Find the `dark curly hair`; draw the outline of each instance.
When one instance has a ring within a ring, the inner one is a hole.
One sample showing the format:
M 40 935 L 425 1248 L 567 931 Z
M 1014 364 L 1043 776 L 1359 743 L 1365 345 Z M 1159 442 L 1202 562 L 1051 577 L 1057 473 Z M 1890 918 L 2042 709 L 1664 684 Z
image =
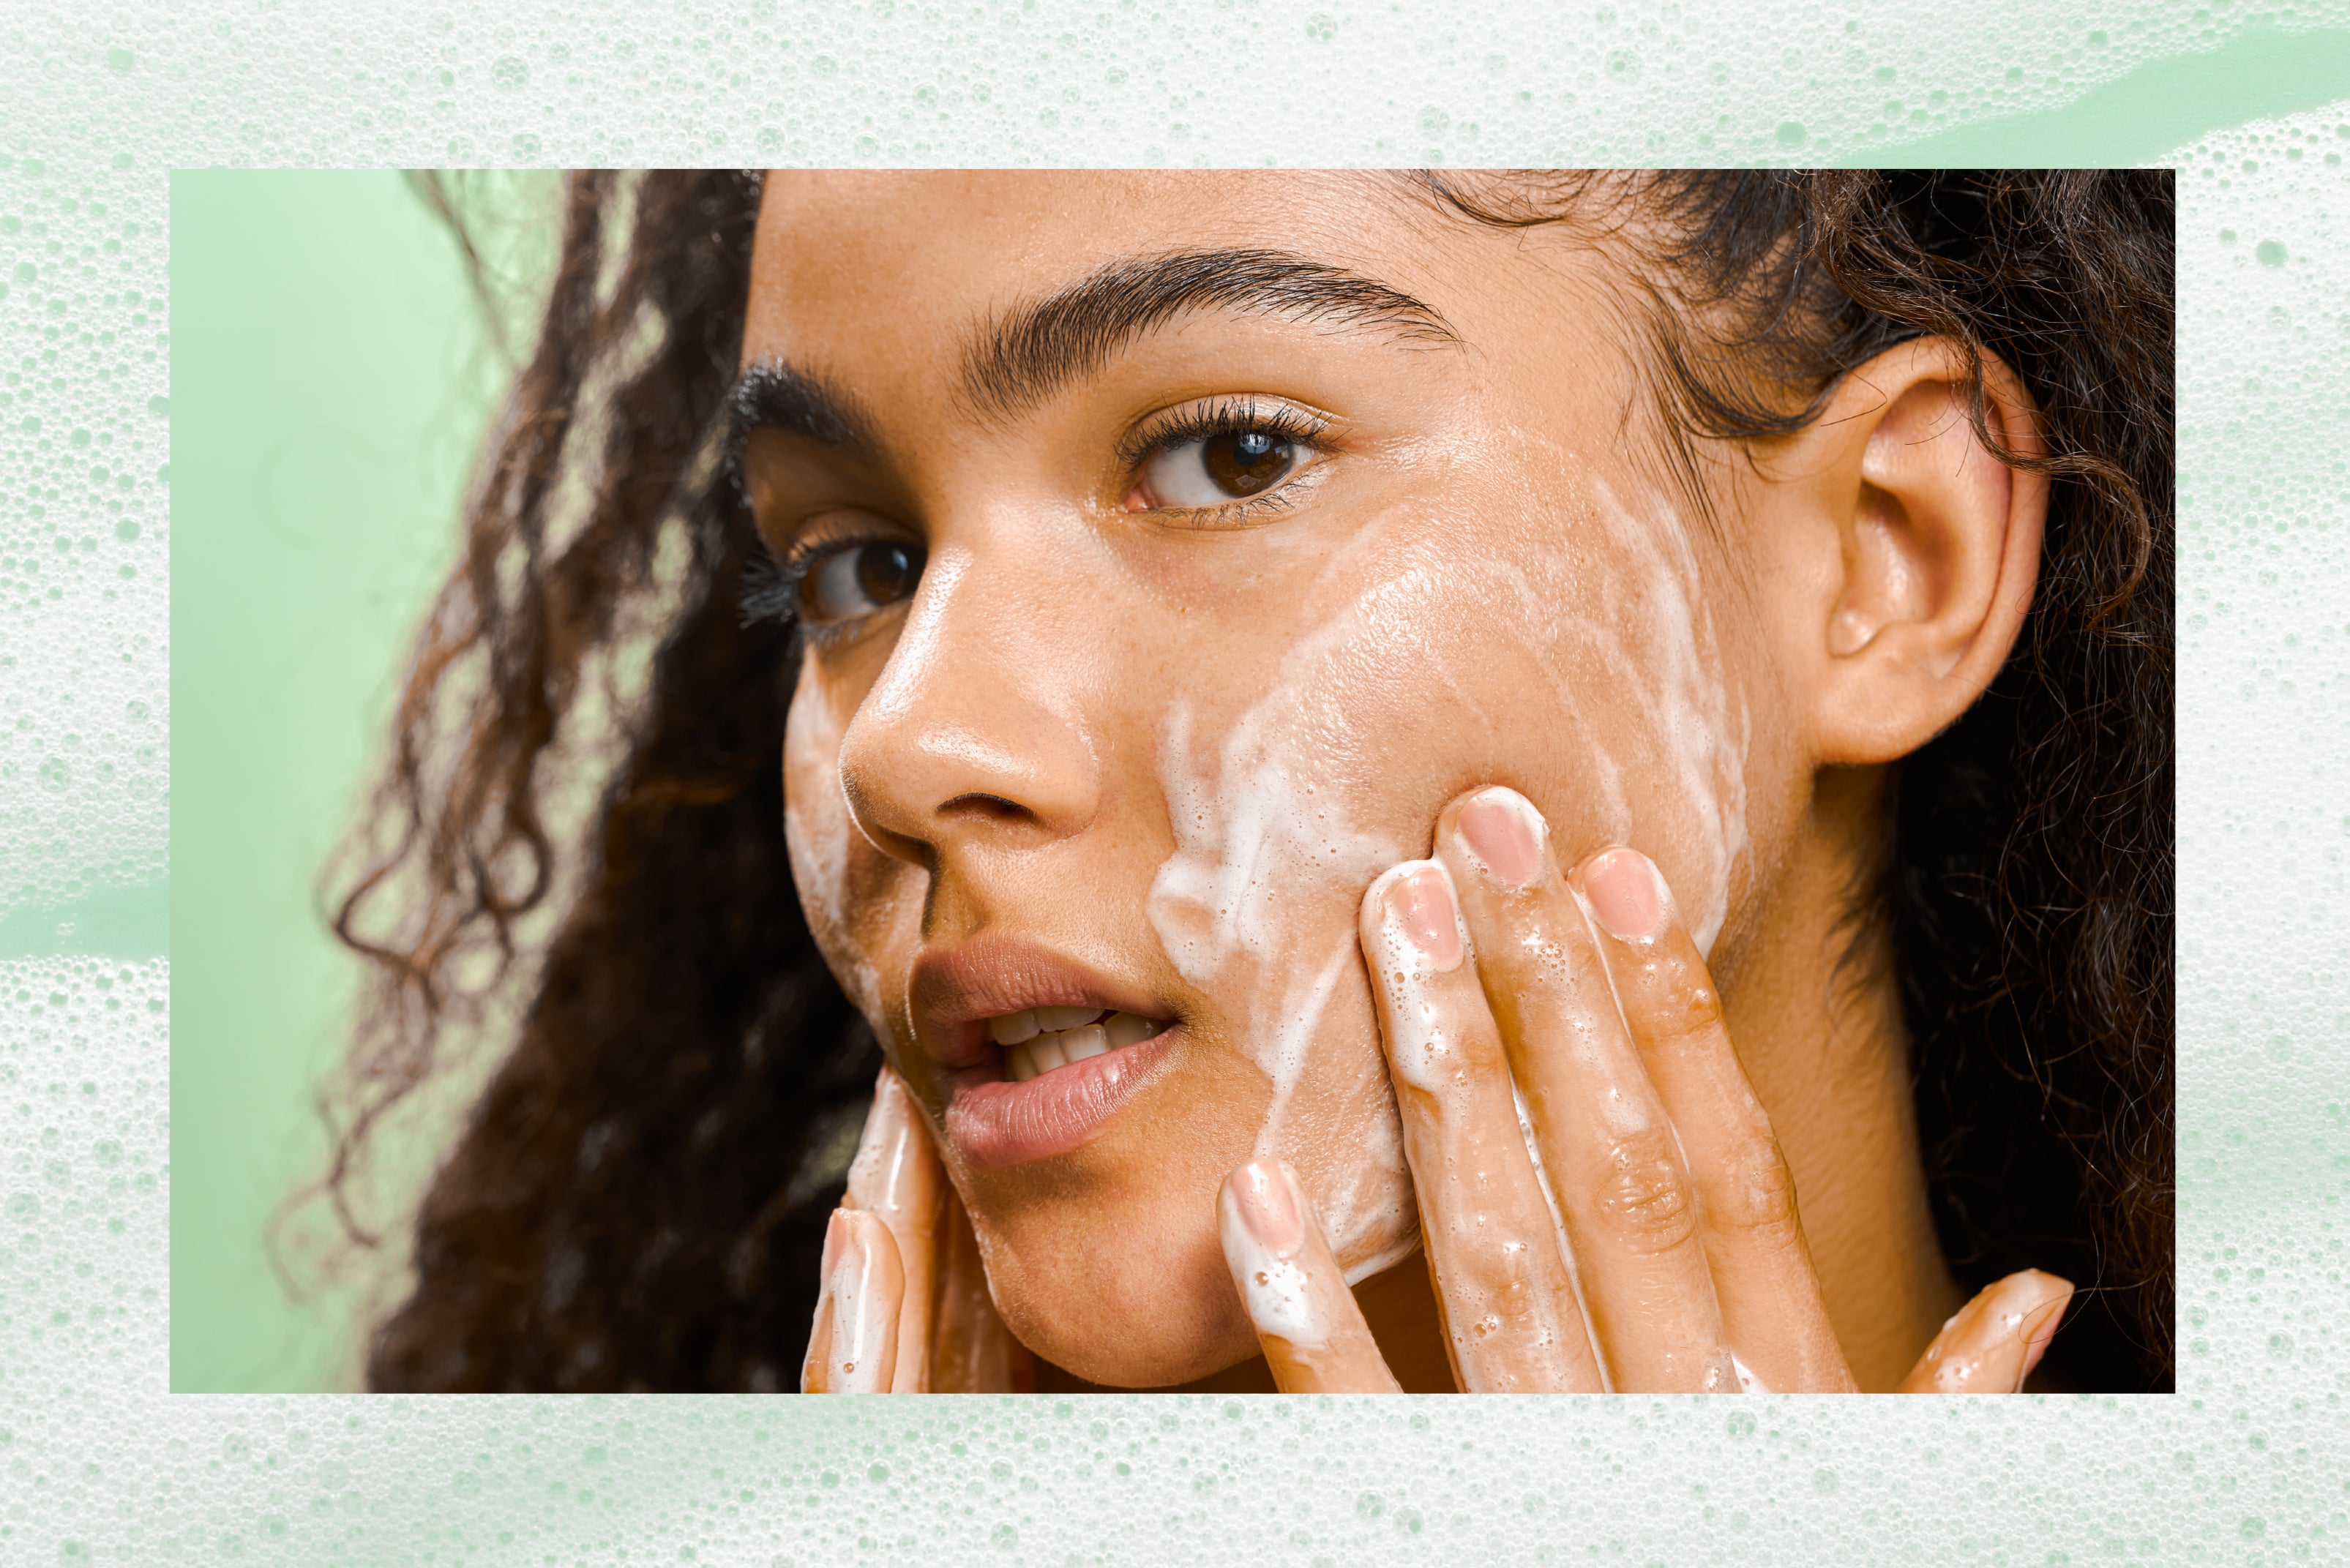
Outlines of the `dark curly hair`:
M 476 1054 L 489 1079 L 415 1217 L 412 1290 L 373 1332 L 368 1383 L 392 1390 L 765 1390 L 792 1386 L 816 1292 L 816 1258 L 880 1053 L 822 962 L 801 916 L 784 846 L 779 760 L 795 653 L 785 631 L 739 613 L 754 535 L 722 460 L 761 185 L 745 171 L 567 175 L 560 249 L 534 347 L 519 370 L 466 509 L 463 558 L 437 598 L 404 682 L 385 777 L 349 846 L 334 925 L 370 970 L 349 1060 L 325 1096 L 336 1152 L 321 1189 L 357 1241 L 381 1239 L 352 1195 L 369 1139 L 417 1088 Z M 1526 226 L 1621 211 L 1650 297 L 1651 383 L 1686 480 L 1704 442 L 1767 441 L 1812 421 L 1844 372 L 1902 339 L 1933 334 L 2012 366 L 2043 411 L 2044 455 L 2002 454 L 2052 481 L 2041 580 L 2025 632 L 1991 691 L 1956 724 L 1895 768 L 1885 874 L 1866 914 L 1887 932 L 1907 1020 L 1936 1223 L 1963 1290 L 2037 1265 L 2084 1287 L 2046 1370 L 2063 1387 L 2157 1390 L 2171 1385 L 2173 177 L 2169 172 L 1742 172 L 1411 177 L 1417 193 L 1461 221 Z

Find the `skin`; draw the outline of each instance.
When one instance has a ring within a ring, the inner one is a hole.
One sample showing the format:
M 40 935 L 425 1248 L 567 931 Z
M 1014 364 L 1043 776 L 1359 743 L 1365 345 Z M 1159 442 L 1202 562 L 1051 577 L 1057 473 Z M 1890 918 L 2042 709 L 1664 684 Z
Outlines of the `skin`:
M 1713 522 L 1668 479 L 1644 400 L 1635 255 L 1573 227 L 1493 231 L 1440 213 L 1386 178 L 1322 175 L 868 175 L 773 172 L 764 194 L 743 358 L 814 375 L 865 415 L 876 450 L 853 455 L 785 431 L 754 431 L 742 459 L 762 537 L 776 555 L 879 535 L 928 552 L 912 594 L 815 629 L 794 692 L 783 763 L 794 873 L 816 940 L 891 1059 L 830 1245 L 807 1387 L 1201 1386 L 1734 1388 L 1731 1354 L 1770 1388 L 1891 1388 L 1939 1366 L 1943 1386 L 2016 1386 L 2062 1313 L 2063 1282 L 2034 1274 L 2000 1284 L 1963 1313 L 1932 1235 L 1882 933 L 1850 926 L 1851 893 L 1873 870 L 1884 765 L 1926 741 L 1981 694 L 2020 628 L 2036 567 L 2045 487 L 1993 462 L 1962 419 L 1950 345 L 1904 344 L 1846 379 L 1814 426 L 1706 475 Z M 1130 1009 L 1173 1025 L 1140 1088 L 1075 1147 L 1010 1163 L 976 1155 L 916 978 L 924 955 L 1008 934 L 1113 977 Z M 1434 310 L 1442 339 L 1227 306 L 1180 311 L 1038 397 L 992 408 L 962 383 L 966 347 L 993 320 L 1123 259 L 1230 248 L 1291 252 L 1397 288 Z M 1182 509 L 1121 441 L 1165 412 L 1235 400 L 1317 411 L 1319 452 L 1253 511 Z M 1482 786 L 1503 785 L 1539 830 L 1541 874 L 1525 888 L 1494 884 L 1460 825 Z M 1390 894 L 1434 880 L 1459 916 L 1454 960 L 1406 984 Z M 1665 928 L 1627 945 L 1592 917 L 1591 867 L 1629 844 Z M 1998 365 L 1987 369 L 1996 431 L 2028 449 L 2030 403 Z M 1511 1098 L 1515 1085 L 1565 1225 L 1555 1225 Z

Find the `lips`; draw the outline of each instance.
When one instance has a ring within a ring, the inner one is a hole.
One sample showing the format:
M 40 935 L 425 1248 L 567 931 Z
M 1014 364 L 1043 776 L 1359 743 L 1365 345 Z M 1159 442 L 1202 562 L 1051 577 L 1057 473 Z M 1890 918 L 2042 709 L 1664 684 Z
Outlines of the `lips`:
M 1170 1022 L 1149 1038 L 1045 1069 L 1018 1083 L 1006 1071 L 1006 1050 L 989 1036 L 991 1022 L 1004 1034 L 1002 1021 L 1041 1009 L 1068 1009 L 1168 1021 L 1171 1010 L 1130 985 L 1060 954 L 1014 937 L 988 932 L 947 949 L 926 951 L 913 965 L 910 991 L 918 1044 L 940 1070 L 949 1096 L 943 1124 L 949 1139 L 972 1168 L 996 1168 L 1069 1152 L 1090 1141 L 1133 1096 L 1155 1079 L 1179 1046 L 1182 1025 Z

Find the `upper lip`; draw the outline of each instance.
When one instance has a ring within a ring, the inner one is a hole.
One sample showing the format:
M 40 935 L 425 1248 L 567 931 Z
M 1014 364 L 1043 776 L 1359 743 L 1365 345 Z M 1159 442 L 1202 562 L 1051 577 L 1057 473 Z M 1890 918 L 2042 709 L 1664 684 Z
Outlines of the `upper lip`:
M 1089 1007 L 1159 1018 L 1167 1016 L 1155 999 L 1087 964 L 1026 940 L 998 931 L 976 935 L 948 948 L 927 949 L 916 959 L 910 973 L 910 996 L 919 1042 L 927 1056 L 948 1069 L 970 1068 L 988 1060 L 995 1049 L 983 1026 L 986 1020 L 1038 1007 L 1057 1006 Z

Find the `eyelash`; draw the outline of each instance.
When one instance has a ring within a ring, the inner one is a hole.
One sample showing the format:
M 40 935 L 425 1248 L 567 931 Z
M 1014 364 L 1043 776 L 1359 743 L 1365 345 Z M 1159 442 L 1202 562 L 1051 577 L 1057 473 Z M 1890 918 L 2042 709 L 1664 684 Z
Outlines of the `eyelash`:
M 1249 431 L 1269 432 L 1318 454 L 1329 452 L 1329 421 L 1290 405 L 1264 405 L 1243 396 L 1163 412 L 1152 417 L 1119 441 L 1115 452 L 1124 472 L 1132 477 L 1152 455 L 1184 443 Z M 762 538 L 744 563 L 738 589 L 739 624 L 745 629 L 772 627 L 789 632 L 795 639 L 822 646 L 853 632 L 857 622 L 815 627 L 803 622 L 798 612 L 805 578 L 825 556 L 838 549 L 887 541 L 883 534 L 838 531 L 820 536 L 795 538 L 780 560 Z M 1233 526 L 1290 504 L 1299 477 L 1294 476 L 1268 493 L 1211 508 L 1161 508 L 1196 520 L 1186 525 L 1201 527 Z
M 745 629 L 771 626 L 796 631 L 798 628 L 797 604 L 801 583 L 806 575 L 806 562 L 798 563 L 795 569 L 778 560 L 762 539 L 756 542 L 743 564 L 738 591 L 739 626 Z
M 745 629 L 772 627 L 785 630 L 792 636 L 794 654 L 803 641 L 821 648 L 854 634 L 860 623 L 853 620 L 832 625 L 807 624 L 798 614 L 806 577 L 825 556 L 838 550 L 889 541 L 892 535 L 881 532 L 836 529 L 816 535 L 795 537 L 780 559 L 761 537 L 744 564 L 738 589 L 739 625 Z
M 1221 436 L 1255 431 L 1270 432 L 1319 455 L 1329 452 L 1331 421 L 1290 404 L 1262 405 L 1251 397 L 1238 397 L 1169 410 L 1151 417 L 1119 441 L 1116 450 L 1128 485 L 1148 460 L 1165 450 Z M 1209 508 L 1158 508 L 1161 514 L 1179 514 L 1195 520 L 1186 525 L 1202 527 L 1234 526 L 1294 504 L 1294 492 L 1310 465 L 1265 493 Z

